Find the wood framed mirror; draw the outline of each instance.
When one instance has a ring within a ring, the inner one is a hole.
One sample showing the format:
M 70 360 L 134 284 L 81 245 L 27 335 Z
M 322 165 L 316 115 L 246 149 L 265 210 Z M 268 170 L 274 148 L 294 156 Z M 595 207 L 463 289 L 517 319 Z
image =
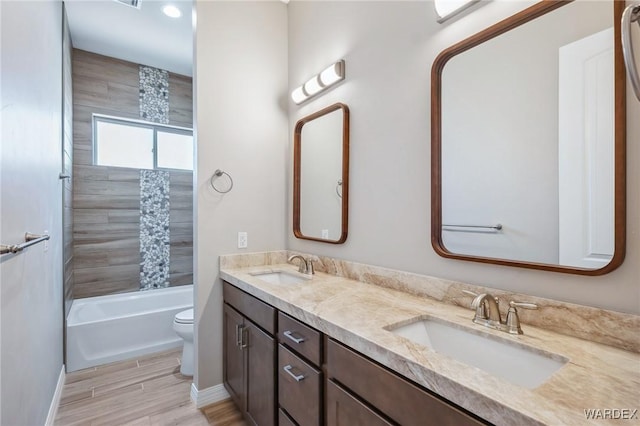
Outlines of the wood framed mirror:
M 294 134 L 294 178 L 293 211 L 293 231 L 297 238 L 340 245 L 346 241 L 348 232 L 349 161 L 349 107 L 341 103 L 336 103 L 301 119 L 296 123 Z
M 544 0 L 444 50 L 434 61 L 431 76 L 431 202 L 432 246 L 439 255 L 447 258 L 583 275 L 602 275 L 616 269 L 624 261 L 626 230 L 626 110 L 625 101 L 626 82 L 620 36 L 620 21 L 625 2 L 554 1 Z

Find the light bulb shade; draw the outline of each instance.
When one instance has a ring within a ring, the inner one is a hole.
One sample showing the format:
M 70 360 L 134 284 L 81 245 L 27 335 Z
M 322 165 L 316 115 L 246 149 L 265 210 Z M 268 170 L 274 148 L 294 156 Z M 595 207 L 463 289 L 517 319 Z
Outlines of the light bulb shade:
M 302 86 L 301 86 L 297 88 L 291 93 L 291 97 L 293 101 L 297 104 L 301 103 L 308 98 L 307 94 L 304 91 Z
M 442 22 L 461 12 L 479 0 L 435 0 L 434 5 L 436 12 L 439 18 L 437 22 Z
M 323 88 L 319 81 L 318 76 L 314 76 L 304 84 L 304 91 L 310 96 L 312 96 L 320 92 Z
M 320 73 L 319 78 L 322 85 L 326 87 L 344 79 L 344 61 L 343 60 L 331 65 Z

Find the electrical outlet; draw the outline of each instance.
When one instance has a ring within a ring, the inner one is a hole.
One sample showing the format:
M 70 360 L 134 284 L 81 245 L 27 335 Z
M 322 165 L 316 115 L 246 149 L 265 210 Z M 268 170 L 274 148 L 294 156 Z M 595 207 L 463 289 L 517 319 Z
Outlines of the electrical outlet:
M 242 249 L 243 248 L 247 248 L 248 246 L 248 236 L 247 232 L 238 232 L 238 245 L 237 243 L 238 248 Z
M 324 239 L 328 239 L 329 237 L 329 230 L 327 229 L 322 229 L 321 232 L 321 237 Z

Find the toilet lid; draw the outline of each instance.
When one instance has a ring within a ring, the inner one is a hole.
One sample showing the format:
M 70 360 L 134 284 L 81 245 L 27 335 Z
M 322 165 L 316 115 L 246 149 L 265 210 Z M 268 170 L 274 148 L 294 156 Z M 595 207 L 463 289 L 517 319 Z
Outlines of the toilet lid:
M 193 323 L 194 319 L 194 310 L 193 308 L 180 312 L 175 315 L 175 322 L 183 324 L 186 324 Z

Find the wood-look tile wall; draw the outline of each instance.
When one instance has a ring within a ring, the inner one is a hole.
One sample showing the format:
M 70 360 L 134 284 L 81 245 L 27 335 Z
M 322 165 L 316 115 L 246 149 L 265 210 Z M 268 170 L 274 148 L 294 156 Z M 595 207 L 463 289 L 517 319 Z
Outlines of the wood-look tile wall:
M 139 119 L 139 65 L 75 49 L 73 53 L 74 131 L 74 186 L 73 190 L 74 240 L 74 298 L 80 298 L 138 290 L 140 286 L 140 243 L 139 238 L 140 196 L 140 169 L 97 166 L 92 164 L 92 114 L 97 113 L 126 118 Z M 192 284 L 193 280 L 193 233 L 192 172 L 170 171 L 170 285 Z M 169 73 L 169 124 L 184 127 L 192 127 L 192 78 Z

